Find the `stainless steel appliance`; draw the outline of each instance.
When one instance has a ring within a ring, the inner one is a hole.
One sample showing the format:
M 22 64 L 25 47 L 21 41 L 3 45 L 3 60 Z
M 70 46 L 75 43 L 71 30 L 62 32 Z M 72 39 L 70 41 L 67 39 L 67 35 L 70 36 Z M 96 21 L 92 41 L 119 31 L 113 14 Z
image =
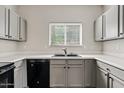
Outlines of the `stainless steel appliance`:
M 8 64 L 4 65 L 6 64 L 2 65 L 0 65 L 0 88 L 14 88 L 14 67 L 15 69 L 14 63 L 10 63 Z M 2 64 L 1 62 L 0 64 Z

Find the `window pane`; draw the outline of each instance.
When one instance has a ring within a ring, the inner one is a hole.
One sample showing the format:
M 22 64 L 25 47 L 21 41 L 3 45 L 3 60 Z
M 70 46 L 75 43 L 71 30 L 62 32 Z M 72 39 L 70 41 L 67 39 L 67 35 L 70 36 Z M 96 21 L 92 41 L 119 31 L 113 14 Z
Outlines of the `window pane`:
M 67 38 L 66 36 L 67 40 L 66 38 L 67 45 L 79 45 L 80 43 L 80 25 L 66 25 Z
M 51 40 L 52 38 L 51 43 L 53 45 L 60 45 L 64 44 L 64 25 L 53 25 L 51 28 L 51 35 L 52 33 L 51 37 L 52 35 Z

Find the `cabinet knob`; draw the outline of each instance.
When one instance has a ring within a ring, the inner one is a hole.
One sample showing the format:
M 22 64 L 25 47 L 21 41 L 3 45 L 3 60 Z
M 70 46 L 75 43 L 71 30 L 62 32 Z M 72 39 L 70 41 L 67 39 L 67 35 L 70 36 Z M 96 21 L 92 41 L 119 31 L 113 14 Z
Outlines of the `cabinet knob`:
M 66 68 L 65 66 L 64 69 Z
M 110 72 L 110 69 L 108 67 L 107 70 L 108 71 Z
M 67 68 L 70 69 L 70 67 Z

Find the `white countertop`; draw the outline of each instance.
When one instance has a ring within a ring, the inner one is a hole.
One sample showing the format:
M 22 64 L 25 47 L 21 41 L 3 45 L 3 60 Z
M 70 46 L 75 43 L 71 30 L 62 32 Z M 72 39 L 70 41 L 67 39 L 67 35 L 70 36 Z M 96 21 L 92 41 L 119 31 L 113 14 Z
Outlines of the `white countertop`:
M 17 55 L 13 55 L 4 57 L 0 57 L 0 61 L 1 63 L 5 62 L 9 63 L 7 62 L 16 62 L 20 60 L 27 59 L 95 59 L 103 62 L 116 67 L 120 69 L 124 70 L 124 58 L 115 57 L 107 55 L 80 55 L 80 57 L 53 57 L 53 55 L 47 55 L 33 54 L 27 55 L 29 54 L 15 54 Z

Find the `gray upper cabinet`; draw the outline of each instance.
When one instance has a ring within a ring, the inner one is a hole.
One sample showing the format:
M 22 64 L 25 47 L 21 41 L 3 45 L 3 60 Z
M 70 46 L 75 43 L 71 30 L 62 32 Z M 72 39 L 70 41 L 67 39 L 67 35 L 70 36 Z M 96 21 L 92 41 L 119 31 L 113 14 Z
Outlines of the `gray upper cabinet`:
M 0 6 L 0 38 L 6 38 L 6 8 L 4 6 Z
M 1 5 L 0 8 L 0 37 L 1 39 L 5 39 L 19 41 L 26 41 L 26 20 L 25 20 L 21 17 L 19 15 L 18 16 L 16 12 L 10 9 L 6 8 L 6 7 Z
M 102 41 L 103 39 L 103 20 L 102 16 L 101 16 L 97 18 L 95 22 L 95 40 L 98 41 Z
M 119 34 L 118 34 L 120 38 L 124 37 L 124 17 L 123 19 L 124 13 L 124 6 L 122 5 L 120 5 L 119 8 Z
M 112 40 L 115 39 L 124 38 L 124 17 L 123 19 L 124 13 L 124 6 L 122 5 L 114 5 L 116 6 L 112 6 L 109 10 L 104 13 L 99 17 L 95 20 L 95 40 L 98 41 Z
M 26 20 L 25 20 L 21 17 L 19 17 L 19 41 L 26 41 Z
M 18 40 L 18 39 L 19 35 L 18 37 L 19 25 L 19 16 L 13 11 L 9 9 L 8 11 L 9 13 L 9 38 L 13 40 Z
M 107 11 L 107 12 L 103 14 L 104 18 L 104 22 L 105 21 L 103 25 L 104 25 L 104 29 L 103 32 L 105 36 L 104 37 L 105 40 L 118 38 L 118 6 L 113 6 L 112 8 Z

